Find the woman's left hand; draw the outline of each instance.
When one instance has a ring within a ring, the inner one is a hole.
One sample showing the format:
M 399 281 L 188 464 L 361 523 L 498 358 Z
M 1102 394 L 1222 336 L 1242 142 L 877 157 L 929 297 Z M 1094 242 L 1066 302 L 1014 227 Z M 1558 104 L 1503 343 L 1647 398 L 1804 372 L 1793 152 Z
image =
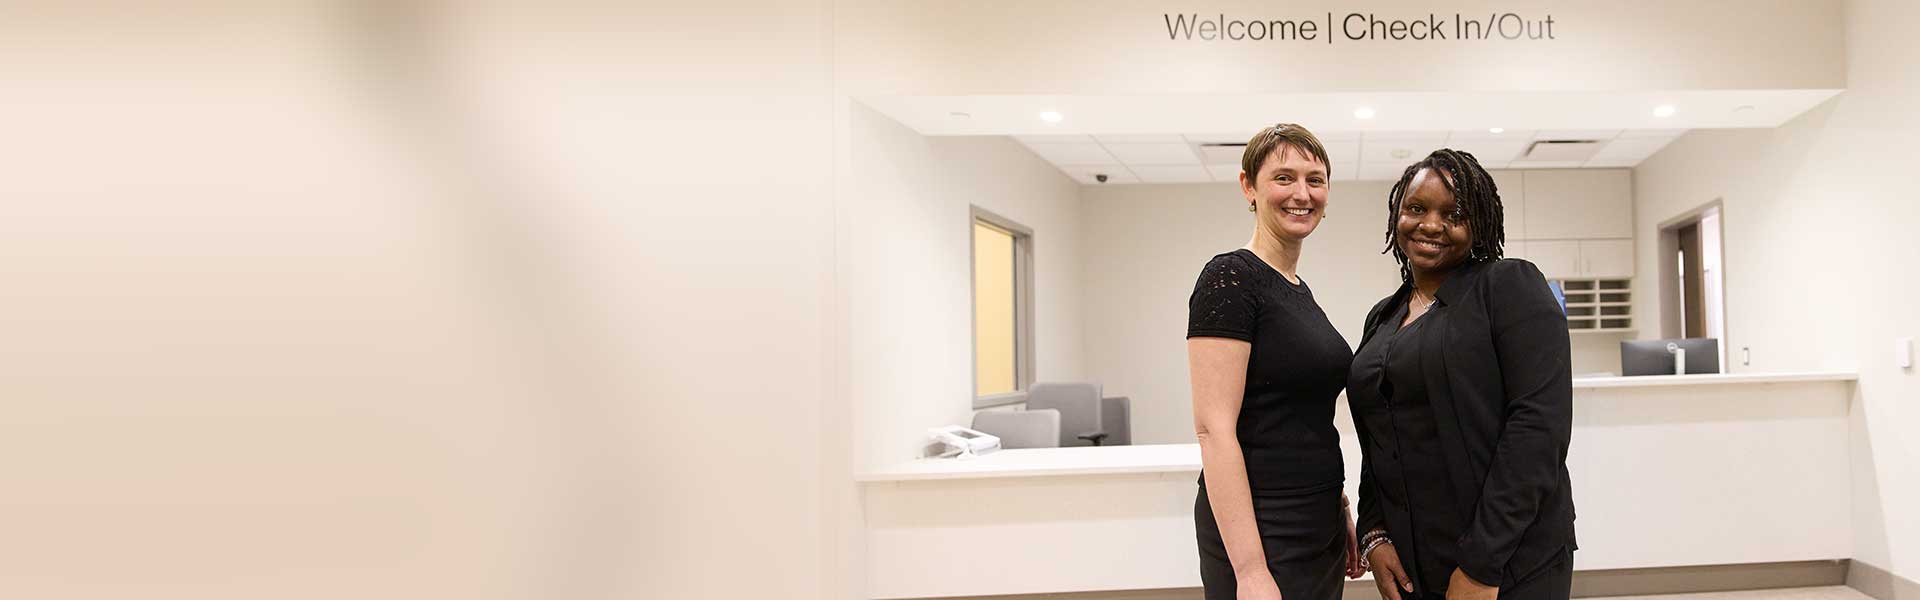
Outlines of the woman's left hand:
M 1347 560 L 1346 574 L 1349 579 L 1357 579 L 1366 574 L 1367 570 L 1363 565 L 1363 561 L 1358 549 L 1355 523 L 1351 515 L 1348 499 L 1343 490 L 1341 497 L 1342 512 L 1345 531 L 1345 552 Z
M 1489 586 L 1476 581 L 1461 570 L 1457 568 L 1452 573 L 1446 595 L 1447 600 L 1496 600 L 1499 594 L 1499 588 L 1495 586 Z

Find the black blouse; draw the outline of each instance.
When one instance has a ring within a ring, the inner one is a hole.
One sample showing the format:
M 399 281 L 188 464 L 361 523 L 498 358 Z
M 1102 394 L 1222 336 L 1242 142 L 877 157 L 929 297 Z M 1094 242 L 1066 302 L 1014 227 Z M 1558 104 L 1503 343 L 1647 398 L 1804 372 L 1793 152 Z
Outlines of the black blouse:
M 1236 429 L 1246 462 L 1250 487 L 1258 494 L 1296 494 L 1336 489 L 1344 483 L 1344 470 L 1337 431 L 1333 424 L 1335 400 L 1346 385 L 1352 350 L 1315 301 L 1304 279 L 1295 285 L 1246 248 L 1215 256 L 1201 272 L 1189 302 L 1190 313 L 1187 337 L 1226 337 L 1252 343 L 1243 398 Z
M 1458 538 L 1464 530 L 1464 518 L 1456 505 L 1453 487 L 1441 450 L 1437 424 L 1424 377 L 1425 364 L 1418 349 L 1431 337 L 1424 318 L 1402 326 L 1408 312 L 1404 302 L 1382 321 L 1357 352 L 1347 389 L 1358 427 L 1365 427 L 1379 488 L 1384 498 L 1409 516 L 1410 531 L 1388 531 L 1419 594 L 1443 594 L 1458 560 Z

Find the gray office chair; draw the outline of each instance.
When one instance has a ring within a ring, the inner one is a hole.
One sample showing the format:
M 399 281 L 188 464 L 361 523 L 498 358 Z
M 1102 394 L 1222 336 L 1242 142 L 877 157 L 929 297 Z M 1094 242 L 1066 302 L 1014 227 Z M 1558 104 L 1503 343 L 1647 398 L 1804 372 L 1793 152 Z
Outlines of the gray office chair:
M 1052 409 L 1030 410 L 1016 411 L 982 411 L 974 415 L 972 429 L 999 437 L 1002 449 L 1035 448 L 1052 448 L 1060 446 L 1060 412 Z
M 1102 430 L 1109 435 L 1104 441 L 1104 445 L 1112 446 L 1131 445 L 1130 424 L 1130 397 L 1103 397 L 1102 402 Z
M 1101 386 L 1095 383 L 1034 383 L 1028 393 L 1027 409 L 1032 410 L 1053 409 L 1059 411 L 1061 418 L 1060 446 L 1099 446 L 1109 435 L 1103 429 L 1102 399 Z

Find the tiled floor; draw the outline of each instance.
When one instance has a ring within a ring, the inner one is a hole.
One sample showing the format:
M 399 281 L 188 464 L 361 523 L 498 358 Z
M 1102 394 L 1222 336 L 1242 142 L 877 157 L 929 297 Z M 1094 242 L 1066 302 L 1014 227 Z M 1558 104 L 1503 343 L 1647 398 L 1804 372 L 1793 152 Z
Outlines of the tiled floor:
M 1873 598 L 1847 586 L 1824 586 L 1742 591 L 1632 596 L 1584 597 L 1575 600 L 1873 600 Z M 1202 597 L 1199 588 L 1190 589 L 1024 595 L 1016 596 L 974 597 L 963 600 L 1198 600 Z M 1350 587 L 1348 597 L 1364 596 L 1366 600 L 1377 600 L 1377 594 L 1354 594 Z
M 1824 587 L 1789 588 L 1765 590 L 1634 596 L 1611 597 L 1603 600 L 1873 600 L 1872 598 L 1852 588 L 1844 586 L 1828 586 Z M 1582 600 L 1602 600 L 1601 598 L 1590 598 Z

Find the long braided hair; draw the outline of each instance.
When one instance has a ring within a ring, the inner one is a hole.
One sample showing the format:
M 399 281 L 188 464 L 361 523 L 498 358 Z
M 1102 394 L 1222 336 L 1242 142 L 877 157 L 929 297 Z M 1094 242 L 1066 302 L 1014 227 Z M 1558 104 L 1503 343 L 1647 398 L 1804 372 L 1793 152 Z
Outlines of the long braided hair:
M 1468 264 L 1498 260 L 1503 257 L 1504 233 L 1502 204 L 1494 180 L 1470 153 L 1444 148 L 1433 152 L 1423 159 L 1407 167 L 1389 193 L 1384 253 L 1391 253 L 1398 263 L 1403 282 L 1412 285 L 1413 277 L 1406 255 L 1396 242 L 1396 226 L 1402 202 L 1411 191 L 1413 179 L 1421 169 L 1432 169 L 1442 183 L 1454 196 L 1458 209 L 1464 213 L 1464 221 L 1469 228 L 1471 243 Z

